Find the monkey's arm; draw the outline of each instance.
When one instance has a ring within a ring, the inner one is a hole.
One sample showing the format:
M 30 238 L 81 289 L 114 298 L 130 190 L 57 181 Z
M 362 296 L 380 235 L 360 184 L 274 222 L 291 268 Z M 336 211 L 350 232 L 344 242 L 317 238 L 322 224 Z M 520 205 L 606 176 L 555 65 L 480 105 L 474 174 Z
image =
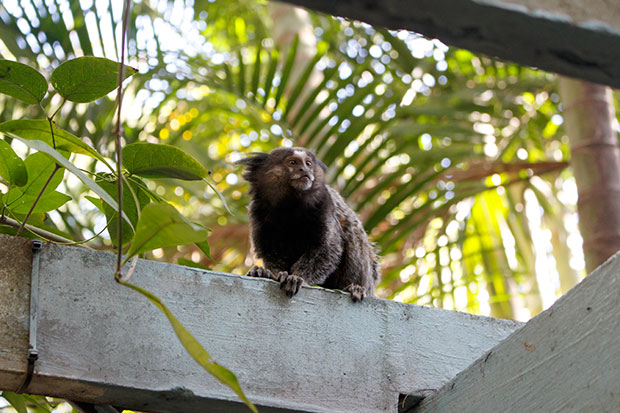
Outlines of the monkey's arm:
M 344 228 L 344 250 L 342 259 L 343 263 L 337 287 L 351 294 L 351 297 L 354 302 L 363 300 L 367 296 L 374 296 L 374 291 L 376 283 L 378 279 L 378 266 L 376 260 L 376 256 L 372 245 L 367 239 L 362 226 L 353 222 Z
M 263 260 L 263 267 L 255 265 L 248 271 L 246 275 L 251 277 L 266 278 L 280 282 L 279 274 L 286 268 L 285 263 L 279 260 L 272 255 L 268 254 L 269 251 L 262 248 L 263 244 L 259 235 L 262 226 L 252 225 L 250 228 L 250 237 L 252 240 L 252 245 L 256 255 Z M 255 216 L 256 210 L 255 201 L 251 201 L 250 206 L 250 217 L 253 222 L 262 222 L 263 218 Z M 271 229 L 267 229 L 269 232 Z
M 337 220 L 332 217 L 327 223 L 325 232 L 322 241 L 318 247 L 305 252 L 293 265 L 290 273 L 282 272 L 279 274 L 281 285 L 281 289 L 285 290 L 286 294 L 291 297 L 297 293 L 303 283 L 310 284 L 320 284 L 324 282 L 330 274 L 334 272 L 338 266 L 343 251 L 341 230 Z
M 339 271 L 339 277 L 332 286 L 350 293 L 353 301 L 360 301 L 366 296 L 374 296 L 374 290 L 379 278 L 377 258 L 374 247 L 369 240 L 362 223 L 357 215 L 346 203 L 340 194 L 332 188 L 328 187 L 336 209 L 336 213 L 343 232 L 343 248 L 342 267 Z

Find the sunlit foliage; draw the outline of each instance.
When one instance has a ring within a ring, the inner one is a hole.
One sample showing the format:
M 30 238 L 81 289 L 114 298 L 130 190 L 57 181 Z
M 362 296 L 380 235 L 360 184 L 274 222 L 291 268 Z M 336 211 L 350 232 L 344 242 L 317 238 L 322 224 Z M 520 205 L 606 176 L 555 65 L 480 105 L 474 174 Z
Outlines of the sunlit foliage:
M 254 1 L 136 1 L 128 49 L 129 63 L 150 78 L 136 81 L 126 96 L 126 143 L 141 141 L 178 145 L 204 164 L 234 212 L 228 215 L 221 201 L 200 183 L 149 183 L 150 189 L 175 201 L 185 212 L 214 230 L 210 239 L 213 260 L 200 263 L 216 270 L 242 273 L 252 264 L 246 222 L 247 188 L 233 162 L 248 152 L 268 150 L 279 145 L 305 145 L 314 149 L 330 168 L 328 177 L 362 217 L 383 258 L 383 280 L 376 293 L 382 297 L 509 318 L 526 319 L 540 311 L 583 275 L 581 240 L 576 225 L 574 180 L 566 168 L 569 155 L 554 75 L 456 49 L 407 31 L 390 32 L 361 23 L 314 14 L 301 21 L 313 40 L 278 44 L 274 35 L 281 17 L 272 20 L 268 4 Z M 5 26 L 0 45 L 1 57 L 37 63 L 43 71 L 70 57 L 91 54 L 115 59 L 118 54 L 117 30 L 120 17 L 117 1 L 8 2 L 0 5 L 0 18 Z M 103 99 L 96 108 L 70 104 L 62 119 L 71 119 L 65 127 L 105 151 L 110 142 L 113 100 Z M 86 202 L 50 214 L 51 224 L 80 239 L 101 230 L 103 222 L 93 222 Z M 201 253 L 185 247 L 155 251 L 156 259 L 199 261 Z M 29 109 L 0 97 L 1 120 L 18 117 Z M 78 195 L 84 188 L 67 182 L 67 191 Z

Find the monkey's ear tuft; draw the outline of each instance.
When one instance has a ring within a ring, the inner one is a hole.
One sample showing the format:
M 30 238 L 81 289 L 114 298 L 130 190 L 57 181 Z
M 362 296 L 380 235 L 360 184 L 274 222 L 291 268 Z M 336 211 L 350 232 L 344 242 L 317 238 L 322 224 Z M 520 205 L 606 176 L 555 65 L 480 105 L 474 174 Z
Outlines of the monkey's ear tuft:
M 318 164 L 324 172 L 327 172 L 327 167 L 322 161 L 317 159 L 317 162 Z
M 269 156 L 268 154 L 264 153 L 256 152 L 252 152 L 247 157 L 234 162 L 235 165 L 243 165 L 251 167 L 256 167 L 262 164 Z
M 234 162 L 235 165 L 244 165 L 246 168 L 242 178 L 250 182 L 254 182 L 256 179 L 257 170 L 261 167 L 269 157 L 269 154 L 263 153 L 253 152 L 247 157 Z

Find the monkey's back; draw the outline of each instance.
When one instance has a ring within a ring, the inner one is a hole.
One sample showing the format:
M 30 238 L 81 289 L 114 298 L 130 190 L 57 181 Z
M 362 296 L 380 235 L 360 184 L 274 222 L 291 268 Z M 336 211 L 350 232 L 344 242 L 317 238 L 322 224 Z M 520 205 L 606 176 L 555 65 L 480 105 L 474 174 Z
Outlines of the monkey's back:
M 341 264 L 335 273 L 324 285 L 329 288 L 343 288 L 351 284 L 358 284 L 364 286 L 367 295 L 374 295 L 374 290 L 380 278 L 379 267 L 375 247 L 369 240 L 362 223 L 358 216 L 335 189 L 326 185 L 333 203 L 335 216 L 342 230 L 343 250 L 343 256 L 341 260 Z

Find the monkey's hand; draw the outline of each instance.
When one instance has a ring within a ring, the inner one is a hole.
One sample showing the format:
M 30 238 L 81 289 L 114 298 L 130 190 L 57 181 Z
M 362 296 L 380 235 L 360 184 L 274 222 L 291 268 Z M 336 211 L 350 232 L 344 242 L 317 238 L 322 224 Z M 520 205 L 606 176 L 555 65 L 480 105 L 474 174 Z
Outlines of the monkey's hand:
M 281 283 L 280 287 L 286 294 L 289 298 L 297 294 L 304 281 L 302 277 L 297 276 L 293 274 L 289 274 L 284 271 L 278 274 Z
M 351 295 L 352 301 L 355 302 L 363 300 L 365 296 L 365 290 L 362 286 L 354 284 L 352 284 L 344 288 L 344 291 L 349 292 Z
M 258 266 L 255 265 L 250 269 L 246 275 L 251 277 L 266 278 L 271 279 L 276 281 L 280 281 L 280 279 L 269 270 L 265 268 Z

